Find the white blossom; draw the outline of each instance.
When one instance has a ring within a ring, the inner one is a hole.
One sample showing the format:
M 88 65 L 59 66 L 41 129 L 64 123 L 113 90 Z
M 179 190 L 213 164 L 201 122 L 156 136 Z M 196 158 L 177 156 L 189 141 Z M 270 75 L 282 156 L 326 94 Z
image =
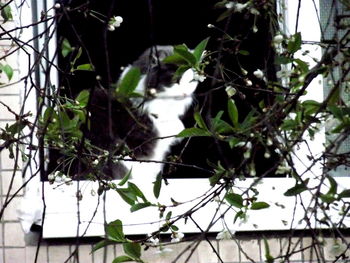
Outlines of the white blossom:
M 231 1 L 227 3 L 226 2 L 225 7 L 228 9 L 230 9 L 234 7 L 235 6 L 234 2 Z
M 230 85 L 226 87 L 225 90 L 227 94 L 229 97 L 234 96 L 237 92 L 237 90 L 233 87 Z
M 123 18 L 120 16 L 113 16 L 110 20 L 108 25 L 108 29 L 109 31 L 113 31 L 116 29 L 114 28 L 120 27 L 122 22 L 123 22 Z
M 51 173 L 51 174 L 48 175 L 48 179 L 51 183 L 52 182 L 55 180 L 55 175 Z
M 256 78 L 263 79 L 264 78 L 264 74 L 263 71 L 262 71 L 259 69 L 258 69 L 254 71 L 253 74 Z
M 227 228 L 224 228 L 222 231 L 217 234 L 216 239 L 219 240 L 228 240 L 232 239 L 232 237 L 235 233 L 236 232 L 232 230 L 228 230 Z
M 258 27 L 255 25 L 254 25 L 252 30 L 253 30 L 254 33 L 257 33 L 258 31 Z
M 182 232 L 173 232 L 171 236 L 172 240 L 171 238 L 171 243 L 177 243 L 181 241 L 183 239 L 184 235 Z
M 268 159 L 272 156 L 271 155 L 267 150 L 264 154 L 264 158 Z
M 283 35 L 279 34 L 278 34 L 276 35 L 275 35 L 273 39 L 273 43 L 276 45 L 278 45 L 282 43 L 284 38 L 283 39 Z
M 215 26 L 211 24 L 208 24 L 207 27 L 210 28 L 214 28 Z
M 249 171 L 249 175 L 253 177 L 256 176 L 256 172 L 255 168 L 251 167 Z
M 247 86 L 252 86 L 253 84 L 251 80 L 247 79 L 246 78 L 245 82 Z
M 271 138 L 269 137 L 268 136 L 266 143 L 268 146 L 272 146 L 273 144 L 273 142 Z
M 196 81 L 202 82 L 207 78 L 202 74 L 197 73 L 199 72 L 194 72 L 193 79 Z
M 247 75 L 248 73 L 248 71 L 242 68 L 241 67 L 241 71 L 243 75 Z
M 115 27 L 113 25 L 109 24 L 108 27 L 108 31 L 114 31 L 115 29 Z
M 277 167 L 276 174 L 285 174 L 290 172 L 291 171 L 291 167 L 288 166 L 288 164 L 281 164 Z
M 251 153 L 250 149 L 246 151 L 245 151 L 243 155 L 244 159 L 249 159 L 251 157 Z
M 61 7 L 60 3 L 56 3 L 54 6 L 55 9 L 60 9 Z
M 249 10 L 251 14 L 256 15 L 260 15 L 260 12 L 255 8 L 250 8 L 250 10 Z
M 244 4 L 238 3 L 235 4 L 234 7 L 235 12 L 241 12 L 247 7 L 249 3 L 248 2 Z

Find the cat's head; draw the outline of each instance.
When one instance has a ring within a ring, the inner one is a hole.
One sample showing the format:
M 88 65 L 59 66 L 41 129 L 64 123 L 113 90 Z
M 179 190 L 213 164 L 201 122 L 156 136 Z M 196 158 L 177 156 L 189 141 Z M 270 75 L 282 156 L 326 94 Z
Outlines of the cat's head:
M 139 68 L 143 76 L 136 90 L 138 92 L 150 98 L 155 97 L 181 99 L 186 98 L 192 95 L 198 85 L 198 81 L 194 79 L 194 73 L 192 69 L 187 70 L 181 77 L 173 77 L 178 67 L 174 64 L 164 63 L 163 59 L 173 54 L 173 46 L 155 46 L 148 49 L 131 65 Z

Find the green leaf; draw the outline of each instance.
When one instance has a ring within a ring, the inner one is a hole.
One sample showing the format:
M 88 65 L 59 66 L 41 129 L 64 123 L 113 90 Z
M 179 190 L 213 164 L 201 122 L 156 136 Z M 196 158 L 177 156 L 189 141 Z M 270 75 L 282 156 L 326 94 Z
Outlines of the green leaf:
M 84 64 L 78 65 L 75 69 L 75 70 L 88 71 L 94 71 L 94 66 L 92 64 L 86 63 L 88 64 Z
M 306 185 L 304 184 L 296 184 L 296 185 L 289 189 L 284 193 L 284 196 L 295 196 L 307 190 L 308 189 Z
M 246 56 L 250 55 L 249 51 L 245 50 L 239 50 L 238 53 L 242 55 Z
M 276 56 L 275 59 L 275 63 L 279 65 L 282 64 L 287 64 L 293 62 L 293 59 L 289 57 L 283 56 Z
M 119 186 L 123 186 L 129 179 L 132 172 L 132 169 L 130 169 L 118 184 Z
M 138 203 L 131 206 L 130 211 L 133 212 L 134 212 L 141 209 L 148 207 L 152 205 L 152 203 L 148 202 L 144 203 Z
M 121 220 L 118 219 L 114 221 L 109 223 L 106 227 L 106 234 L 109 236 L 107 237 L 113 241 L 120 242 L 125 242 L 126 240 L 125 236 L 123 232 L 123 225 Z
M 178 54 L 174 54 L 169 56 L 165 58 L 164 58 L 162 62 L 165 63 L 171 64 L 182 65 L 187 64 L 187 62 L 183 57 Z
M 208 128 L 204 120 L 200 114 L 199 112 L 195 112 L 194 114 L 194 118 L 197 124 L 201 129 L 208 130 Z
M 229 204 L 233 206 L 238 208 L 242 208 L 243 206 L 243 199 L 241 195 L 233 193 L 228 193 L 227 195 L 226 193 L 225 199 Z
M 181 65 L 181 67 L 180 65 L 174 74 L 173 78 L 175 79 L 183 75 L 183 73 L 187 71 L 187 70 L 191 68 L 190 66 L 186 65 Z
M 152 183 L 154 184 L 153 189 L 154 196 L 157 198 L 159 197 L 162 184 L 162 175 L 163 174 L 159 173 L 158 174 L 155 181 Z
M 117 192 L 121 197 L 124 201 L 130 205 L 134 205 L 137 198 L 136 197 L 134 194 L 130 193 L 130 190 L 126 188 L 117 188 L 116 190 Z
M 321 194 L 320 197 L 320 199 L 324 202 L 329 204 L 335 201 L 336 199 L 334 195 L 330 194 Z
M 301 47 L 302 42 L 301 33 L 299 32 L 295 34 L 294 34 L 289 41 L 287 46 L 287 50 L 292 54 L 293 54 L 298 51 Z
M 172 215 L 172 211 L 169 211 L 166 216 L 165 218 L 168 222 L 170 220 Z
M 174 231 L 179 231 L 179 228 L 175 225 L 171 225 L 170 228 Z
M 7 3 L 5 7 L 3 7 L 5 4 L 6 3 L 0 3 L 1 13 L 2 18 L 3 16 L 4 22 L 5 24 L 8 20 L 12 20 L 13 19 L 12 12 L 11 8 L 9 4 L 8 5 Z
M 61 53 L 63 57 L 65 57 L 70 53 L 75 50 L 73 49 L 75 48 L 71 47 L 71 46 L 68 40 L 69 39 L 64 38 L 66 39 L 63 39 L 61 47 Z
M 209 178 L 210 186 L 213 186 L 217 184 L 222 177 L 222 174 L 220 173 L 218 173 L 210 177 Z
M 136 67 L 131 67 L 122 79 L 118 86 L 116 92 L 124 96 L 127 96 L 131 94 L 136 88 L 138 84 L 141 77 L 141 74 L 140 69 Z
M 92 248 L 92 252 L 94 252 L 99 249 L 109 245 L 112 244 L 116 243 L 110 240 L 103 240 L 99 242 Z
M 124 252 L 131 257 L 135 259 L 139 259 L 141 256 L 141 245 L 138 243 L 124 243 L 123 246 Z
M 346 198 L 349 198 L 350 196 L 350 189 L 345 189 L 347 190 L 343 190 L 340 194 L 339 192 L 338 199 Z
M 185 129 L 179 133 L 176 137 L 186 138 L 189 137 L 198 137 L 205 136 L 209 136 L 213 135 L 208 131 L 203 129 L 192 127 L 194 128 L 189 128 Z
M 234 13 L 234 9 L 232 8 L 230 9 L 228 9 L 221 14 L 217 19 L 216 22 L 219 22 L 230 16 L 231 16 L 232 13 Z
M 332 176 L 327 176 L 328 181 L 329 179 L 330 184 L 330 188 L 327 194 L 328 195 L 332 195 L 334 196 L 337 192 L 337 186 L 338 186 L 336 181 L 335 180 Z
M 191 53 L 185 45 L 179 45 L 174 47 L 174 53 L 179 55 L 185 59 L 188 63 L 191 66 L 195 66 L 197 61 L 195 56 Z
M 244 219 L 246 217 L 246 213 L 241 210 L 237 212 L 234 218 L 234 224 L 236 222 L 238 218 Z
M 204 52 L 206 47 L 209 40 L 209 37 L 205 39 L 200 42 L 195 48 L 193 52 L 193 54 L 196 59 L 197 63 L 199 63 L 201 61 L 203 53 Z
M 80 106 L 85 107 L 86 107 L 89 100 L 89 98 L 90 94 L 88 90 L 82 90 L 78 95 L 76 98 L 76 101 L 78 101 Z
M 124 255 L 120 256 L 119 256 L 115 258 L 112 262 L 113 263 L 118 263 L 122 262 L 135 261 L 135 259 L 131 257 Z
M 130 182 L 128 182 L 128 190 L 129 188 L 131 192 L 142 199 L 146 204 L 148 201 L 145 197 L 143 193 L 134 183 Z
M 0 64 L 0 70 L 4 72 L 6 75 L 9 81 L 12 79 L 13 75 L 13 70 L 11 66 L 7 64 L 3 65 L 4 64 Z
M 238 127 L 238 110 L 236 105 L 235 104 L 234 100 L 230 99 L 228 101 L 228 106 L 227 104 L 228 109 L 228 113 L 231 121 L 234 126 L 234 127 Z
M 294 61 L 298 66 L 301 71 L 301 72 L 305 74 L 309 72 L 309 65 L 307 63 L 300 59 L 294 59 Z
M 270 205 L 268 203 L 264 202 L 254 202 L 253 204 L 252 202 L 251 209 L 253 210 L 257 210 L 264 209 L 270 207 Z

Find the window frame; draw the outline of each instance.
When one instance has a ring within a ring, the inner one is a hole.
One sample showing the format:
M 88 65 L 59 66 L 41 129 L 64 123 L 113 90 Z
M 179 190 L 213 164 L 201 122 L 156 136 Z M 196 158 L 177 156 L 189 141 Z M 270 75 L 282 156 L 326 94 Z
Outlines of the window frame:
M 32 200 L 34 195 L 37 202 L 43 202 L 37 197 L 45 196 L 45 211 L 43 229 L 43 238 L 51 238 L 74 237 L 78 235 L 91 236 L 104 236 L 104 223 L 120 218 L 125 224 L 124 232 L 131 235 L 138 234 L 146 234 L 158 229 L 161 223 L 157 223 L 159 212 L 157 207 L 146 208 L 131 214 L 127 204 L 114 191 L 107 191 L 106 196 L 99 196 L 100 208 L 96 213 L 94 205 L 97 201 L 96 195 L 91 194 L 97 190 L 97 183 L 86 181 L 75 182 L 71 185 L 50 184 L 49 182 L 40 182 L 40 177 L 36 176 L 27 188 L 25 198 Z M 311 192 L 304 192 L 301 198 L 284 197 L 283 192 L 295 185 L 295 180 L 291 178 L 263 178 L 256 187 L 260 193 L 259 198 L 263 201 L 267 202 L 272 206 L 267 210 L 250 211 L 247 222 L 239 222 L 233 223 L 234 213 L 228 213 L 225 217 L 226 227 L 217 215 L 217 223 L 210 228 L 208 232 L 220 232 L 224 227 L 236 231 L 258 231 L 304 229 L 307 225 L 298 223 L 304 217 L 305 212 L 301 207 L 301 202 L 306 204 L 311 197 Z M 209 179 L 168 179 L 169 185 L 162 188 L 161 197 L 157 202 L 169 203 L 170 196 L 180 201 L 194 200 L 186 205 L 195 205 L 198 197 L 204 193 L 210 194 L 215 188 L 210 190 Z M 207 228 L 210 221 L 207 215 L 212 215 L 217 208 L 218 202 L 213 202 L 202 208 L 198 215 L 193 215 L 200 228 L 188 220 L 186 225 L 184 222 L 177 224 L 182 232 L 189 233 L 197 233 Z M 323 131 L 312 142 L 309 138 L 305 138 L 309 147 L 296 149 L 294 153 L 297 170 L 302 173 L 310 162 L 304 154 L 314 147 L 317 152 L 322 152 L 325 140 Z M 287 33 L 289 28 L 294 28 L 293 13 L 297 8 L 289 3 L 286 15 L 286 22 L 283 26 Z M 153 187 L 151 182 L 139 186 L 144 192 L 147 197 L 154 196 L 151 191 Z M 350 177 L 336 177 L 335 179 L 338 183 L 340 188 L 350 185 Z M 245 188 L 254 183 L 255 178 L 249 178 L 243 181 L 239 181 L 237 187 Z M 312 178 L 319 173 L 320 166 L 316 166 L 306 175 Z M 83 189 L 83 197 L 81 201 L 77 201 L 76 192 Z M 321 79 L 315 79 L 312 85 L 320 87 Z M 311 221 L 312 226 L 319 228 L 327 228 L 323 225 L 318 225 Z M 322 100 L 318 93 L 308 93 L 314 100 L 316 95 Z M 54 1 L 46 0 L 47 6 L 53 6 Z M 113 207 L 118 202 L 118 209 L 105 209 L 105 207 Z M 300 25 L 301 33 L 306 34 L 304 25 Z M 146 221 L 153 222 L 145 227 L 142 223 Z M 53 74 L 53 79 L 57 81 L 57 75 Z M 307 24 L 313 24 L 308 21 L 312 18 L 308 17 Z M 91 223 L 87 222 L 89 218 L 93 218 Z M 319 41 L 319 34 L 317 39 L 307 39 Z M 90 228 L 85 231 L 87 224 Z M 322 52 L 318 50 L 318 57 Z M 280 197 L 276 203 L 276 196 Z M 142 221 L 138 220 L 138 213 Z M 285 222 L 293 218 L 292 222 Z M 25 177 L 30 178 L 30 174 Z M 52 52 L 49 56 L 53 56 Z M 43 204 L 41 203 L 43 212 Z

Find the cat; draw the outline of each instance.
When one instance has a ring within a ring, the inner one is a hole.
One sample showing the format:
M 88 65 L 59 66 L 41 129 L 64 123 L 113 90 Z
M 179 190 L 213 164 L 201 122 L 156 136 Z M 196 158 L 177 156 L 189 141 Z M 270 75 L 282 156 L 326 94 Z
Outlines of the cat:
M 164 161 L 172 146 L 182 139 L 174 137 L 185 128 L 180 118 L 193 103 L 193 94 L 199 82 L 194 79 L 194 71 L 190 68 L 179 77 L 174 77 L 177 65 L 164 63 L 162 60 L 173 53 L 173 46 L 155 46 L 148 49 L 133 63 L 123 70 L 120 79 L 122 79 L 133 66 L 140 69 L 141 77 L 135 90 L 142 97 L 132 97 L 126 105 L 122 105 L 115 99 L 111 99 L 111 129 L 113 134 L 106 141 L 107 125 L 101 125 L 107 113 L 106 108 L 108 97 L 105 91 L 97 91 L 92 98 L 92 104 L 91 121 L 95 135 L 90 136 L 91 141 L 104 149 L 113 150 L 111 145 L 116 146 L 119 150 L 126 146 L 128 153 L 120 162 L 109 162 L 104 168 L 104 172 L 111 175 L 113 179 L 121 178 L 130 170 L 132 179 L 139 181 L 143 180 L 152 182 L 162 170 Z

